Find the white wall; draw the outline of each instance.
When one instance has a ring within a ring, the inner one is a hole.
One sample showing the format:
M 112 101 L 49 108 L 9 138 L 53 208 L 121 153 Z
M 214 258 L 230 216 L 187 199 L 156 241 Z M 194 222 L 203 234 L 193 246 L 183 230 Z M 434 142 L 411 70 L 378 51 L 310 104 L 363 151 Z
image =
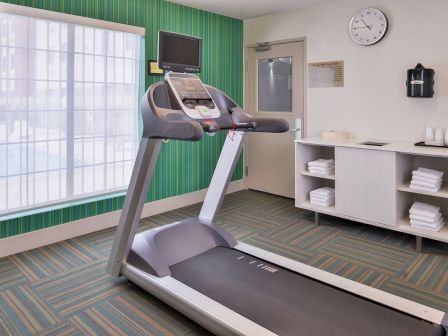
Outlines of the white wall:
M 244 20 L 244 37 L 246 46 L 258 42 L 305 37 L 307 42 L 306 51 L 307 62 L 338 60 L 345 60 L 345 87 L 341 88 L 307 89 L 307 124 L 308 136 L 320 135 L 321 130 L 336 129 L 350 131 L 356 137 L 398 140 L 420 140 L 423 136 L 425 125 L 436 125 L 448 129 L 448 0 L 344 0 L 305 9 Z M 349 22 L 353 14 L 363 7 L 376 7 L 384 11 L 389 20 L 390 27 L 386 37 L 377 45 L 366 47 L 357 46 L 350 38 L 348 32 Z M 414 99 L 406 97 L 406 70 L 415 66 L 419 62 L 436 70 L 435 98 L 429 99 Z

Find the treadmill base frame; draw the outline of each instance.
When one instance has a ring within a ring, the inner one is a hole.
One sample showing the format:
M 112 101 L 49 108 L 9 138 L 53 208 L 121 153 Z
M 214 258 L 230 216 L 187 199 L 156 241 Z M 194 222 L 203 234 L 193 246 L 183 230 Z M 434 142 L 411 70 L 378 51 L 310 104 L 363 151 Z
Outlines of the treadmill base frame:
M 125 262 L 121 271 L 123 275 L 133 282 L 197 323 L 214 333 L 218 335 L 239 335 L 256 336 L 263 335 L 270 336 L 276 334 L 239 314 L 188 286 L 170 276 L 162 277 L 153 276 Z M 423 320 L 443 326 L 446 319 L 444 312 L 362 284 L 270 252 L 244 243 L 238 242 L 235 249 L 274 264 L 332 286 L 386 306 Z

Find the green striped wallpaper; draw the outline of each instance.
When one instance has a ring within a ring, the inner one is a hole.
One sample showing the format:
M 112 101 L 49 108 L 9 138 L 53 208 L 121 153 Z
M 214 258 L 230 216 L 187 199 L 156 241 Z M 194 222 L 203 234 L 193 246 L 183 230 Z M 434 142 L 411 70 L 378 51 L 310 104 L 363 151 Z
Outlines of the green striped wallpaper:
M 221 89 L 241 104 L 243 95 L 243 30 L 242 21 L 198 10 L 159 0 L 11 0 L 6 2 L 127 24 L 146 27 L 146 59 L 156 59 L 157 39 L 157 32 L 161 29 L 199 36 L 203 37 L 203 69 L 200 75 L 204 82 Z M 226 135 L 220 133 L 214 137 L 208 137 L 197 143 L 190 143 L 173 141 L 163 145 L 153 182 L 148 193 L 147 201 L 158 200 L 206 188 L 211 178 L 222 145 Z M 7 220 L 0 222 L 0 238 L 16 235 L 120 209 L 125 197 L 117 197 L 110 199 L 102 200 Z M 243 175 L 242 161 L 240 159 L 233 180 L 241 179 Z M 159 76 L 151 77 L 146 76 L 146 87 L 163 78 Z

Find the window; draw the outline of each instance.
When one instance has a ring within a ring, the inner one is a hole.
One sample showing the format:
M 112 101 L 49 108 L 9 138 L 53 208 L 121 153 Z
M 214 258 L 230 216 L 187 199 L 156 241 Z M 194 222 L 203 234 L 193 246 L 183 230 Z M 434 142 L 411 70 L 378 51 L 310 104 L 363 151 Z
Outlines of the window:
M 140 55 L 140 35 L 127 32 L 60 22 L 5 13 L 0 14 L 0 214 L 27 208 L 123 190 L 127 187 L 137 150 L 138 130 Z
M 263 112 L 292 112 L 292 89 L 291 85 L 292 69 L 292 57 L 278 57 L 280 58 L 266 59 L 262 59 L 258 60 L 258 111 Z

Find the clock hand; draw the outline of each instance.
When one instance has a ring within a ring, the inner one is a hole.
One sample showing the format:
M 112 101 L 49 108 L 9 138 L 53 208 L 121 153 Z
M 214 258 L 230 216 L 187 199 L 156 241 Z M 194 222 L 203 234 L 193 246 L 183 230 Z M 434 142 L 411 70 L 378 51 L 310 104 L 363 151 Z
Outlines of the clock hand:
M 361 19 L 367 28 L 371 31 L 371 29 L 369 25 L 368 26 L 364 19 Z
M 364 29 L 369 27 L 366 26 L 364 27 L 353 27 L 354 30 L 359 29 Z

